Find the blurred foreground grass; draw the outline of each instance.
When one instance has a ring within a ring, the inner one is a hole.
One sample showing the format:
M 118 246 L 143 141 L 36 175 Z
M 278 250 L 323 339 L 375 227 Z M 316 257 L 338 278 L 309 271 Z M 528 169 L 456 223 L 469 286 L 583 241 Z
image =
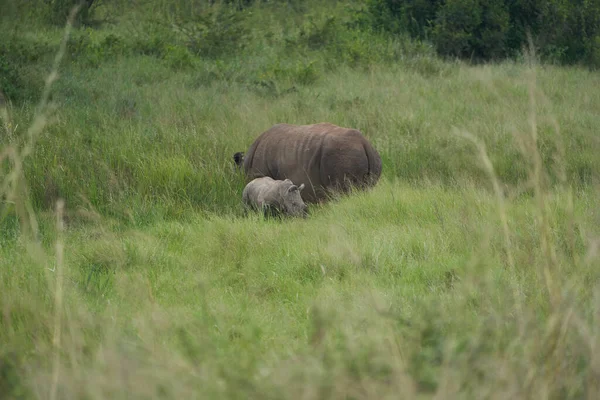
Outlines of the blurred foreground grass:
M 201 396 L 236 398 L 417 398 L 419 394 L 454 398 L 511 397 L 592 398 L 597 394 L 597 284 L 600 273 L 598 258 L 598 191 L 575 192 L 572 212 L 568 206 L 568 193 L 557 191 L 548 196 L 549 237 L 541 231 L 534 198 L 522 198 L 506 207 L 514 268 L 506 265 L 507 252 L 495 198 L 474 187 L 448 189 L 435 184 L 420 188 L 383 180 L 376 190 L 321 207 L 306 221 L 266 222 L 255 216 L 245 218 L 215 216 L 160 223 L 140 230 L 101 220 L 70 231 L 64 236 L 64 313 L 60 323 L 62 337 L 56 348 L 52 343 L 56 266 L 52 249 L 48 258 L 35 259 L 23 239 L 3 243 L 0 265 L 0 296 L 3 318 L 0 333 L 4 390 L 45 397 L 51 384 L 53 351 L 59 354 L 58 398 L 100 397 L 123 398 Z M 556 257 L 553 261 L 544 255 L 542 241 L 547 240 Z M 56 240 L 49 223 L 43 222 L 50 243 Z

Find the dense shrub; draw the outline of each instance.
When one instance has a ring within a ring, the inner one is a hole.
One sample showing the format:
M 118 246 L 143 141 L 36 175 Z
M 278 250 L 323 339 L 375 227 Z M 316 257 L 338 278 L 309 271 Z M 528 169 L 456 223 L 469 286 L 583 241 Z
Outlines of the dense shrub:
M 405 32 L 416 38 L 432 40 L 439 54 L 487 60 L 516 55 L 527 45 L 529 33 L 542 56 L 549 60 L 567 63 L 584 62 L 591 66 L 600 66 L 600 2 L 596 0 L 576 0 L 572 1 L 552 0 L 444 0 L 370 0 L 359 19 L 362 23 L 377 30 L 392 33 Z
M 307 16 L 305 21 L 300 27 L 297 34 L 286 38 L 286 54 L 310 51 L 328 55 L 324 59 L 325 67 L 329 70 L 334 70 L 341 64 L 348 65 L 352 67 L 365 67 L 379 63 L 397 62 L 411 58 L 419 58 L 423 56 L 435 56 L 427 45 L 418 42 L 405 37 L 391 37 L 372 32 L 357 30 L 355 21 L 348 22 L 335 15 L 323 15 L 319 16 Z
M 435 41 L 439 54 L 466 57 L 472 56 L 478 59 L 490 59 L 499 57 L 505 54 L 505 39 L 509 24 L 508 12 L 502 3 L 495 0 L 448 0 L 437 11 L 431 38 Z
M 359 13 L 356 18 L 363 24 L 369 25 L 379 31 L 384 31 L 394 33 L 407 32 L 415 37 L 426 38 L 432 21 L 435 19 L 436 12 L 442 2 L 441 0 L 401 0 L 397 1 L 391 0 L 368 0 L 365 14 Z
M 64 25 L 66 22 L 73 8 L 79 5 L 81 6 L 76 16 L 76 22 L 86 24 L 90 21 L 92 6 L 94 4 L 94 0 L 47 0 L 46 3 L 48 7 L 48 16 L 50 22 L 59 25 Z
M 51 49 L 47 44 L 25 40 L 17 35 L 7 35 L 5 39 L 0 41 L 0 89 L 6 97 L 13 101 L 18 102 L 26 100 L 32 100 L 39 95 L 43 81 L 42 79 L 34 79 L 30 77 L 28 73 L 38 61 L 49 54 Z
M 249 32 L 246 26 L 243 24 L 244 14 L 231 7 L 220 7 L 216 9 L 211 8 L 184 18 L 179 18 L 179 21 L 175 24 L 176 30 L 182 37 L 189 51 L 194 54 L 213 58 L 228 53 L 233 53 L 244 48 L 247 43 Z
M 119 35 L 110 33 L 108 34 L 100 34 L 91 29 L 86 29 L 71 35 L 67 43 L 68 55 L 83 65 L 94 67 L 99 66 L 101 62 L 109 59 L 113 59 L 130 51 L 130 45 L 127 44 L 124 38 Z
M 567 2 L 556 0 L 552 1 L 540 1 L 541 14 L 538 21 L 537 39 L 543 53 L 554 58 L 558 61 L 568 62 L 581 60 L 593 66 L 600 67 L 600 0 L 576 0 Z
M 19 99 L 21 96 L 24 83 L 19 72 L 19 65 L 10 59 L 13 54 L 9 46 L 5 44 L 0 45 L 0 92 L 2 92 L 10 99 Z

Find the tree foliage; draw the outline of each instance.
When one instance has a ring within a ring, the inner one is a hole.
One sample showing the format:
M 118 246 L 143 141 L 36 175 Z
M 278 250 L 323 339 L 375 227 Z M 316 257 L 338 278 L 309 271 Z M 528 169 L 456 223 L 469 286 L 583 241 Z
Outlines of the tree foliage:
M 472 58 L 486 60 L 508 57 L 518 54 L 527 43 L 529 32 L 540 53 L 548 60 L 569 63 L 583 62 L 591 66 L 600 66 L 600 0 L 381 0 L 369 0 L 366 11 L 372 27 L 377 30 L 392 33 L 407 33 L 416 38 L 432 40 L 440 55 Z

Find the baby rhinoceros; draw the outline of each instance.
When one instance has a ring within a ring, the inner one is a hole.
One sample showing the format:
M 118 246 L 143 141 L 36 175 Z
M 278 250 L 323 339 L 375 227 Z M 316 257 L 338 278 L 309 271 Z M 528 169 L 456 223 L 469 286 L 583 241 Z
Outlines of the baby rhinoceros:
M 307 207 L 302 198 L 300 193 L 304 187 L 304 183 L 297 187 L 290 179 L 280 180 L 275 180 L 269 177 L 261 177 L 253 180 L 247 184 L 243 191 L 242 198 L 245 206 L 251 208 L 262 211 L 266 213 L 277 214 L 282 213 L 287 216 L 302 217 L 307 217 Z

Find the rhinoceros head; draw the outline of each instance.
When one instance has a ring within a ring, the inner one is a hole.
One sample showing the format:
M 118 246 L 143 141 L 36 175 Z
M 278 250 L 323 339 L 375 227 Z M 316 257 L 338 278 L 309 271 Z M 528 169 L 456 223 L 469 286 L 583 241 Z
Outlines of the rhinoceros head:
M 307 215 L 307 207 L 303 200 L 301 196 L 301 192 L 305 187 L 304 183 L 299 186 L 294 185 L 290 179 L 285 179 L 281 194 L 282 198 L 282 205 L 287 215 L 306 217 Z

